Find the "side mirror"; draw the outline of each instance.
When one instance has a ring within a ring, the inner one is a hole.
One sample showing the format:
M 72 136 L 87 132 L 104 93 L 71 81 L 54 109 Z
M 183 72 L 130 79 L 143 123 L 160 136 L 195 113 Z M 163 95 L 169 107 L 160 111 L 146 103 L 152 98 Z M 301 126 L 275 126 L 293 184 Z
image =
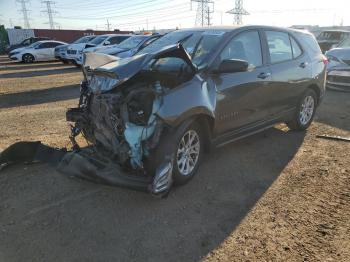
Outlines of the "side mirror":
M 214 72 L 221 73 L 229 73 L 244 72 L 248 70 L 248 66 L 249 66 L 248 62 L 244 60 L 234 59 L 226 59 L 228 60 L 223 60 L 219 66 L 219 68 Z
M 104 45 L 110 45 L 112 43 L 110 41 L 106 40 L 104 43 Z

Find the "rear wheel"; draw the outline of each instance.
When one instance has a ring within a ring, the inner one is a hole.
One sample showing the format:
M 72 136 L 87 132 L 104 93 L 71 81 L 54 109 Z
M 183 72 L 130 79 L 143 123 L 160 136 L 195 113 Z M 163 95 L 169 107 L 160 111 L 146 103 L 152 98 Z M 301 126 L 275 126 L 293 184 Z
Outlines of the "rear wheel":
M 298 104 L 297 109 L 292 120 L 288 122 L 287 123 L 288 127 L 293 130 L 301 131 L 307 129 L 310 125 L 311 124 L 315 114 L 317 102 L 317 97 L 316 93 L 312 89 L 308 89 L 301 98 Z
M 34 61 L 34 56 L 30 54 L 24 54 L 22 57 L 22 61 L 25 63 L 33 63 Z

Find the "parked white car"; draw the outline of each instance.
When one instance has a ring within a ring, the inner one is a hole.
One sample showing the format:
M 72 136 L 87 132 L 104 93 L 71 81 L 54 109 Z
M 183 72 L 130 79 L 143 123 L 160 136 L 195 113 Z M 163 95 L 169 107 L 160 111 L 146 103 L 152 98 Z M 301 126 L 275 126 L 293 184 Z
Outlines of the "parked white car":
M 130 37 L 132 35 L 118 34 L 108 34 L 104 35 L 101 35 L 97 36 L 91 41 L 85 44 L 81 45 L 70 45 L 67 50 L 66 53 L 65 59 L 74 63 L 78 65 L 82 65 L 82 56 L 83 52 L 87 51 L 88 52 L 94 52 L 99 49 L 106 46 L 118 44 Z
M 31 63 L 37 61 L 47 61 L 56 60 L 54 51 L 57 46 L 61 45 L 65 45 L 68 44 L 64 42 L 49 40 L 45 40 L 47 41 L 38 41 L 27 47 L 15 49 L 10 52 L 9 55 L 10 59 L 11 59 L 18 62 Z

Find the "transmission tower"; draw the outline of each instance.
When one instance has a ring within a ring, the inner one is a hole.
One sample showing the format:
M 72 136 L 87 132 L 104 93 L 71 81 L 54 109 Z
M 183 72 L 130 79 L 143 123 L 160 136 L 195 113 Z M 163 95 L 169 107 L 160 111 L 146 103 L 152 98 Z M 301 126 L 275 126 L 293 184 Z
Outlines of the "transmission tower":
M 20 5 L 21 3 L 21 9 L 19 10 L 18 11 L 22 13 L 24 22 L 24 28 L 30 28 L 28 13 L 29 11 L 26 6 L 27 3 L 29 3 L 29 0 L 16 0 Z
M 107 23 L 106 24 L 108 32 L 109 30 L 110 32 L 110 28 L 111 24 L 107 18 Z
M 49 20 L 50 29 L 54 29 L 55 28 L 55 24 L 53 19 L 53 15 L 56 14 L 56 10 L 55 12 L 52 8 L 54 3 L 54 1 L 48 0 L 43 0 L 42 3 L 42 4 L 46 5 L 46 10 L 44 10 L 41 12 L 47 13 Z
M 231 9 L 232 10 L 227 11 L 227 13 L 232 14 L 234 14 L 234 24 L 239 25 L 243 24 L 243 15 L 249 15 L 249 14 L 243 7 L 243 0 L 235 0 L 235 8 Z
M 191 10 L 192 8 L 192 3 L 194 2 L 198 3 L 196 14 L 196 18 L 195 25 L 198 26 L 210 26 L 211 24 L 211 15 L 214 11 L 214 2 L 210 0 L 191 0 Z

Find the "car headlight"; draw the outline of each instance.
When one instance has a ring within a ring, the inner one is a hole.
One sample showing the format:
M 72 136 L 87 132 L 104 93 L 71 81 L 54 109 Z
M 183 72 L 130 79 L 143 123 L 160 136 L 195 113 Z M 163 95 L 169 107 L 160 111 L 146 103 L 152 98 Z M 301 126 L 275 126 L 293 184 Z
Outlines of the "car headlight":
M 92 75 L 89 82 L 89 87 L 92 92 L 96 94 L 97 94 L 111 90 L 112 90 L 119 81 L 117 78 L 114 78 L 106 76 Z
M 10 53 L 10 56 L 16 55 L 20 53 L 21 52 L 12 52 L 14 53 Z

